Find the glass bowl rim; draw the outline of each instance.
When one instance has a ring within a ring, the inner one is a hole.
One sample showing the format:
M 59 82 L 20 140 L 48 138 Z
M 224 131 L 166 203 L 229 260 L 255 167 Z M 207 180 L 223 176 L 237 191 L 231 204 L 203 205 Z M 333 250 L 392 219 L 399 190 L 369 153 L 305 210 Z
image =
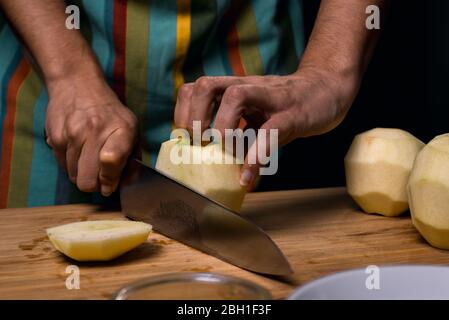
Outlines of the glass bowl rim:
M 126 300 L 130 294 L 151 286 L 169 283 L 184 282 L 210 283 L 231 284 L 235 284 L 248 289 L 256 293 L 256 296 L 261 300 L 272 300 L 273 298 L 271 294 L 267 289 L 256 283 L 248 280 L 233 276 L 209 272 L 177 272 L 175 273 L 167 273 L 143 278 L 125 285 L 115 292 L 112 297 L 113 300 Z

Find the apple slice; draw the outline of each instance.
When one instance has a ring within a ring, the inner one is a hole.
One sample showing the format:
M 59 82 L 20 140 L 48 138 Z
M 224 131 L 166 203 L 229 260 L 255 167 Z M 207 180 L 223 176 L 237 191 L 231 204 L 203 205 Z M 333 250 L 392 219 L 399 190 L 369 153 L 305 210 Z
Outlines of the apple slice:
M 399 215 L 408 209 L 407 188 L 408 180 L 417 154 L 424 147 L 424 143 L 409 133 L 400 129 L 376 128 L 360 134 L 355 137 L 345 158 L 345 167 L 347 187 L 348 192 L 361 208 L 367 213 L 375 213 L 387 216 L 395 216 Z
M 132 249 L 146 241 L 149 234 L 152 230 L 152 226 L 143 222 L 139 222 L 120 220 L 100 220 L 98 221 L 88 221 L 71 223 L 47 229 L 47 234 L 51 242 L 57 250 L 71 258 L 80 261 L 105 261 L 113 259 Z
M 159 152 L 155 168 L 175 180 L 239 213 L 247 189 L 243 187 L 239 184 L 240 166 L 237 161 L 232 154 L 223 151 L 220 144 L 211 143 L 206 146 L 193 146 L 181 139 L 172 139 L 163 143 Z M 179 157 L 179 159 L 184 157 L 185 161 L 178 163 L 172 161 L 172 153 L 176 153 Z M 196 151 L 200 162 L 194 164 L 194 155 Z
M 410 204 L 410 208 L 414 225 L 425 239 L 433 246 L 443 249 L 449 249 L 449 134 L 445 134 L 436 137 L 426 145 L 422 151 L 417 156 L 409 182 L 408 188 Z

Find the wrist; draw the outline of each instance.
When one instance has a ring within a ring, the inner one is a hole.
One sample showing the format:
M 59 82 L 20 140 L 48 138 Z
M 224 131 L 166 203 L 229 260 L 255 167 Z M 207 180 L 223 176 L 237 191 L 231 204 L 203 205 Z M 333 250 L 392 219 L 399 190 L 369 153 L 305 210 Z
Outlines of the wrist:
M 309 97 L 308 103 L 303 104 L 301 111 L 304 117 L 303 121 L 300 121 L 301 125 L 296 128 L 295 133 L 295 137 L 301 137 L 326 133 L 340 124 L 352 104 L 360 85 L 359 77 L 355 74 L 345 72 L 341 73 L 336 71 L 322 66 L 318 67 L 314 65 L 301 65 L 294 75 L 299 81 L 299 83 L 308 83 Z M 309 123 L 310 127 L 304 126 L 305 123 Z
M 343 104 L 351 104 L 359 88 L 362 78 L 361 74 L 356 67 L 334 67 L 329 65 L 323 64 L 301 63 L 298 70 L 293 74 L 303 76 L 308 75 L 322 82 L 326 87 L 339 96 Z
M 113 91 L 109 86 L 104 77 L 103 73 L 97 65 L 82 64 L 77 69 L 76 66 L 68 67 L 64 72 L 59 71 L 51 76 L 44 76 L 47 89 L 50 97 L 64 92 L 66 94 L 70 92 L 76 95 L 87 96 L 101 96 L 113 94 L 114 95 Z
M 115 93 L 110 87 L 103 77 L 88 73 L 78 74 L 56 80 L 47 86 L 50 101 L 56 102 L 55 106 L 61 107 L 66 106 L 83 105 L 86 107 L 93 107 L 121 103 Z
M 333 64 L 322 61 L 313 61 L 303 60 L 300 64 L 295 74 L 301 74 L 305 72 L 310 72 L 324 76 L 335 80 L 339 82 L 345 82 L 354 86 L 358 86 L 362 78 L 363 73 L 360 68 L 357 64 L 347 63 L 342 62 L 338 64 Z
M 64 54 L 60 54 L 49 63 L 46 63 L 44 67 L 41 68 L 46 85 L 50 94 L 56 90 L 69 85 L 77 87 L 84 86 L 102 87 L 106 82 L 102 71 L 98 63 L 94 54 L 90 48 L 82 48 L 81 50 L 77 50 L 77 55 Z

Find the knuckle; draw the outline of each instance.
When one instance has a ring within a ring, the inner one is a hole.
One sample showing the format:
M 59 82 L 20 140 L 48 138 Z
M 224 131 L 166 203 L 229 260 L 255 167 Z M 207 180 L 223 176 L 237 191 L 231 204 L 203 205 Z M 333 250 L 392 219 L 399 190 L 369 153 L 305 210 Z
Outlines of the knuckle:
M 127 134 L 133 137 L 133 140 L 137 135 L 138 127 L 138 123 L 136 119 L 133 119 L 128 122 L 124 123 L 121 127 L 120 125 L 120 130 L 124 133 L 122 134 Z
M 78 138 L 80 135 L 87 134 L 91 134 L 98 133 L 104 126 L 104 121 L 102 116 L 94 114 L 88 115 L 82 115 L 78 113 L 75 113 L 67 119 L 66 124 L 66 132 L 68 137 L 74 139 Z
M 239 102 L 243 100 L 245 95 L 245 93 L 244 89 L 240 86 L 235 86 L 235 85 L 227 88 L 223 96 L 223 100 L 224 100 L 227 102 Z
M 68 125 L 66 127 L 67 138 L 71 141 L 79 139 L 83 131 L 83 127 L 81 123 L 71 122 L 73 123 L 68 123 Z
M 188 84 L 185 84 L 181 86 L 178 93 L 178 97 L 181 99 L 185 100 L 189 99 L 189 98 L 191 94 L 192 89 L 192 85 Z
M 210 91 L 213 87 L 213 77 L 203 76 L 199 78 L 198 78 L 196 82 L 195 83 L 195 90 L 202 92 L 205 91 Z
M 97 133 L 102 129 L 103 125 L 101 117 L 97 115 L 93 115 L 86 120 L 86 125 L 90 133 Z
M 137 128 L 138 124 L 138 120 L 136 116 L 132 113 L 131 113 L 129 117 L 129 119 L 127 123 L 127 128 L 133 130 L 135 130 Z
M 50 134 L 50 136 L 48 137 L 51 144 L 51 147 L 57 150 L 64 150 L 66 147 L 66 141 L 63 136 L 62 134 Z
M 136 140 L 138 133 L 137 129 L 137 125 L 138 124 L 134 125 L 127 122 L 118 125 L 118 129 L 113 130 L 111 135 L 109 135 L 108 140 L 113 139 L 119 142 L 124 146 L 125 146 L 125 141 L 127 142 L 131 140 L 132 141 L 134 142 Z

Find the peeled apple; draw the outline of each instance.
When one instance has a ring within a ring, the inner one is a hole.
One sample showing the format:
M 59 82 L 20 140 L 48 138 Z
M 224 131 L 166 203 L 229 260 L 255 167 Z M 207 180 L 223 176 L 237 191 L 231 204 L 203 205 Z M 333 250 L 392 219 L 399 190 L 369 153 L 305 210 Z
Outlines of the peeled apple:
M 232 155 L 222 150 L 222 145 L 212 143 L 205 146 L 199 146 L 191 145 L 187 142 L 181 139 L 173 139 L 162 143 L 156 163 L 156 169 L 160 171 L 173 179 L 239 213 L 246 192 L 246 188 L 242 187 L 239 182 L 241 166 Z M 179 157 L 184 156 L 187 161 L 178 163 L 174 163 L 171 158 L 172 152 L 177 154 Z M 195 153 L 200 156 L 200 162 L 195 163 L 193 158 Z M 216 159 L 221 159 L 221 163 L 217 163 Z
M 414 225 L 425 239 L 433 246 L 443 249 L 449 249 L 449 134 L 445 134 L 436 137 L 426 145 L 417 157 L 414 166 L 410 179 L 408 187 L 409 194 L 410 208 Z
M 355 137 L 345 158 L 345 167 L 347 187 L 347 191 L 361 208 L 367 213 L 375 213 L 387 216 L 396 216 L 408 210 L 407 183 L 416 157 L 419 151 L 424 147 L 424 143 L 409 133 L 400 129 L 376 128 L 360 134 Z
M 71 258 L 80 261 L 104 261 L 113 259 L 134 248 L 147 240 L 149 234 L 152 230 L 152 226 L 142 222 L 115 220 L 101 220 L 97 221 L 87 221 L 71 223 L 47 229 L 47 234 L 51 242 L 57 250 Z

